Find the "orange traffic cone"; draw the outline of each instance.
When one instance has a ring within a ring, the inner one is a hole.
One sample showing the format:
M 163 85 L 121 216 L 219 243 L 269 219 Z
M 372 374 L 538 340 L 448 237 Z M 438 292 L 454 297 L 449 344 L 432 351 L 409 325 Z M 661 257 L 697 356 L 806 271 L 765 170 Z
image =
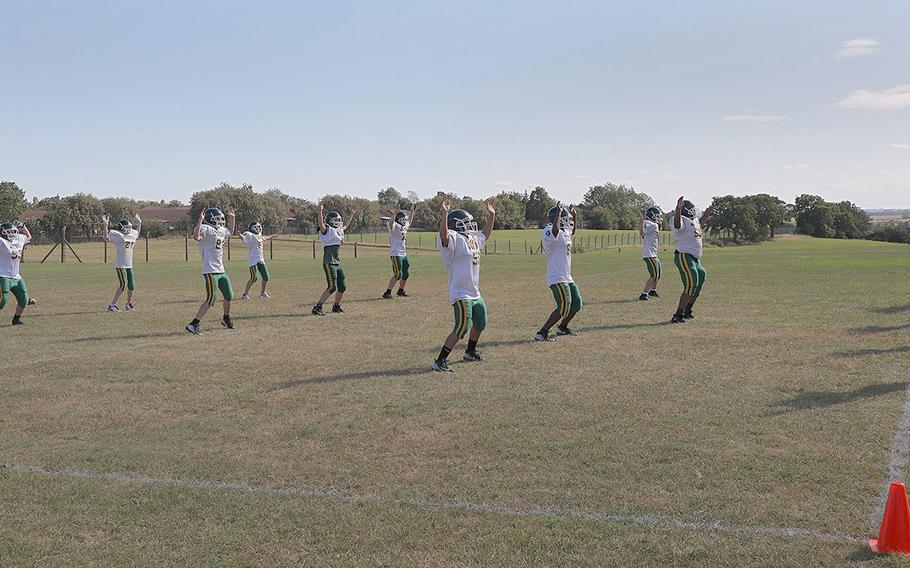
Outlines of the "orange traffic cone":
M 910 556 L 910 507 L 904 483 L 898 482 L 892 482 L 886 504 L 878 539 L 870 539 L 869 544 L 874 553 L 897 553 Z

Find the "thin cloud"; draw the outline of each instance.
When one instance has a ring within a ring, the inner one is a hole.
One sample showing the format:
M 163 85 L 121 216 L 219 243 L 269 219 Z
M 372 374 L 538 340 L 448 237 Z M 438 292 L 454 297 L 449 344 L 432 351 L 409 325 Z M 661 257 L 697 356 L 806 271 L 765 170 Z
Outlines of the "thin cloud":
M 724 117 L 724 121 L 732 122 L 755 123 L 764 123 L 779 122 L 785 120 L 786 117 L 779 115 L 762 115 L 741 114 L 737 115 L 729 115 Z
M 661 175 L 660 178 L 666 180 L 672 180 L 679 179 L 679 176 L 674 174 L 664 174 L 666 175 Z
M 809 166 L 806 164 L 802 163 L 799 163 L 795 164 L 785 164 L 784 167 L 786 169 L 807 169 Z
M 902 109 L 910 107 L 910 84 L 900 84 L 882 91 L 862 90 L 854 91 L 834 105 L 838 107 L 850 109 L 854 108 L 877 111 Z
M 846 41 L 842 44 L 841 48 L 837 53 L 837 57 L 846 58 L 860 57 L 875 54 L 880 50 L 880 43 L 877 39 L 869 37 L 858 37 Z
M 910 150 L 910 144 L 907 144 L 899 143 L 897 144 L 891 144 L 891 148 L 901 150 Z
M 590 176 L 580 173 L 575 175 L 575 179 L 584 181 L 591 180 L 591 176 Z
M 498 187 L 511 187 L 513 186 L 512 182 L 508 181 L 498 181 L 494 184 Z

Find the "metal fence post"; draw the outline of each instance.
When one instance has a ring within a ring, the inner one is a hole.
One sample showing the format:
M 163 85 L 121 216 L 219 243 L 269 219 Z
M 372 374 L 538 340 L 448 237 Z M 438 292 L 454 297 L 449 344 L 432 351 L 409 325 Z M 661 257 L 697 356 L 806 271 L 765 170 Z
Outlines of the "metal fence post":
M 227 253 L 228 261 L 232 260 L 231 259 L 231 241 L 230 236 L 229 234 L 227 241 Z
M 145 258 L 146 262 L 149 262 L 149 236 L 148 231 L 145 236 Z
M 312 242 L 312 251 L 313 259 L 316 259 L 316 242 L 315 238 Z
M 356 259 L 358 256 L 358 244 L 355 240 L 354 245 L 354 258 Z
M 270 256 L 270 260 L 273 260 L 274 256 L 273 252 L 273 248 L 274 238 L 273 238 L 269 240 L 269 247 L 270 251 L 269 252 Z
M 107 263 L 108 259 L 108 251 L 107 240 L 103 240 L 104 248 L 104 263 Z
M 65 252 L 64 252 L 66 240 L 65 236 L 65 232 L 66 228 L 61 226 L 60 246 L 61 250 L 60 253 L 60 262 L 63 263 L 65 262 Z
M 185 260 L 187 263 L 189 259 L 188 256 L 188 235 L 185 235 Z

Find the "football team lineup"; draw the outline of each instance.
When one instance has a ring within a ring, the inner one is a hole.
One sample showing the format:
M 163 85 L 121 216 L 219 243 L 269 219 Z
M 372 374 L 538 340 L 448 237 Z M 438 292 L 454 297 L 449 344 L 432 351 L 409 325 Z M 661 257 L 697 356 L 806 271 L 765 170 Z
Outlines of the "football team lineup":
M 440 192 L 442 212 L 438 237 L 438 248 L 448 274 L 449 299 L 454 311 L 454 327 L 431 366 L 432 371 L 454 372 L 447 360 L 455 346 L 466 335 L 470 336 L 462 360 L 481 363 L 485 358 L 476 348 L 487 323 L 487 308 L 480 291 L 480 257 L 485 244 L 492 234 L 496 213 L 491 201 L 485 202 L 487 218 L 482 232 L 471 214 L 462 209 L 453 209 L 444 193 Z M 556 326 L 557 336 L 576 336 L 569 324 L 582 308 L 581 293 L 571 274 L 572 240 L 578 221 L 578 213 L 574 205 L 566 206 L 559 203 L 547 211 L 547 224 L 541 232 L 541 246 L 547 257 L 546 280 L 556 302 L 555 308 L 533 337 L 533 341 L 554 342 L 549 330 Z M 201 320 L 221 295 L 223 307 L 222 326 L 230 330 L 236 329 L 231 314 L 233 286 L 225 270 L 223 252 L 229 239 L 238 234 L 235 209 L 210 207 L 200 212 L 193 234 L 201 257 L 206 296 L 195 316 L 185 327 L 189 334 L 202 335 Z M 674 262 L 679 271 L 683 285 L 678 307 L 670 321 L 678 325 L 694 318 L 693 309 L 706 278 L 706 271 L 701 261 L 703 250 L 701 226 L 710 218 L 712 207 L 699 217 L 695 205 L 681 195 L 670 220 L 675 241 Z M 327 211 L 320 200 L 317 222 L 327 286 L 311 310 L 313 316 L 324 316 L 323 305 L 334 294 L 332 313 L 343 313 L 342 302 L 347 285 L 340 252 L 345 235 L 357 212 L 353 207 L 346 223 L 338 211 Z M 23 223 L 17 220 L 0 225 L 0 283 L 3 293 L 0 309 L 6 306 L 10 293 L 18 301 L 11 325 L 23 325 L 22 316 L 27 306 L 36 304 L 36 300 L 29 297 L 26 281 L 20 274 L 20 261 L 32 235 Z M 105 241 L 114 245 L 116 252 L 115 270 L 118 281 L 108 312 L 119 311 L 118 300 L 126 292 L 125 310 L 134 311 L 135 276 L 133 270 L 133 250 L 141 232 L 141 217 L 137 214 L 135 228 L 130 220 L 122 219 L 112 229 L 107 215 L 101 217 L 101 232 Z M 396 283 L 398 297 L 409 297 L 405 289 L 411 271 L 405 243 L 415 210 L 413 203 L 409 214 L 396 206 L 387 220 L 393 274 L 381 298 L 390 300 Z M 663 214 L 656 206 L 641 212 L 642 259 L 649 274 L 638 301 L 660 298 L 657 287 L 661 274 L 659 235 Z M 262 235 L 262 224 L 252 219 L 239 237 L 248 249 L 249 278 L 242 294 L 242 300 L 249 300 L 251 287 L 261 278 L 260 298 L 270 298 L 267 289 L 270 277 L 262 245 L 278 235 Z

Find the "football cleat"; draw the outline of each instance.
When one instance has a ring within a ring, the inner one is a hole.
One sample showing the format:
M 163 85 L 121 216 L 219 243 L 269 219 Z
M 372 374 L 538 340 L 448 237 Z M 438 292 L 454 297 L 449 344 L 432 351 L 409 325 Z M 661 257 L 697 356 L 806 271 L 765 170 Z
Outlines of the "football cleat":
M 248 295 L 250 294 L 243 293 L 241 299 L 244 300 L 251 300 L 251 297 Z
M 382 298 L 383 299 L 389 300 L 393 298 L 391 292 L 387 291 L 383 293 Z
M 261 298 L 267 299 L 271 297 L 270 296 L 267 292 L 261 292 L 259 296 Z
M 185 327 L 185 330 L 189 333 L 196 335 L 202 335 L 202 332 L 199 324 L 195 325 L 191 323 Z
M 649 296 L 648 295 L 643 293 L 642 295 L 641 293 L 638 299 L 640 301 L 645 301 L 649 300 Z
M 656 290 L 652 290 L 648 292 L 648 296 L 656 298 L 660 298 L 661 297 Z
M 107 309 L 108 312 L 118 312 L 120 311 L 116 304 L 110 304 Z
M 402 297 L 409 297 L 409 293 L 408 295 L 405 291 L 406 290 L 400 289 L 397 292 L 397 296 Z
M 685 319 L 695 319 L 695 317 L 693 313 L 691 312 L 685 312 L 682 317 Z
M 129 303 L 125 304 L 125 309 L 130 312 L 135 311 L 135 308 L 133 304 L 132 303 Z
M 332 313 L 344 313 L 344 311 L 341 306 L 340 304 L 334 304 L 332 308 Z
M 674 314 L 671 320 L 671 323 L 675 324 L 682 323 L 686 323 L 686 321 L 682 315 L 678 314 Z
M 321 305 L 315 305 L 311 311 L 312 314 L 316 316 L 324 316 L 325 314 L 323 310 Z
M 549 342 L 553 342 L 557 341 L 557 338 L 549 336 L 549 332 L 538 332 L 534 337 L 534 341 Z
M 24 325 L 24 322 L 19 318 L 14 318 L 12 321 L 11 325 Z
M 476 351 L 465 351 L 463 357 L 463 361 L 474 362 L 483 362 L 486 360 L 481 353 L 475 350 Z
M 28 306 L 33 306 L 37 305 L 37 300 L 34 298 L 30 298 L 27 303 Z
M 445 360 L 436 360 L 431 366 L 431 370 L 439 372 L 454 372 L 454 369 L 451 368 Z
M 232 329 L 231 330 L 235 329 L 232 319 L 228 316 L 223 318 L 221 322 L 221 325 L 228 329 Z
M 556 334 L 566 336 L 577 336 L 577 333 L 572 330 L 566 326 L 557 326 Z

